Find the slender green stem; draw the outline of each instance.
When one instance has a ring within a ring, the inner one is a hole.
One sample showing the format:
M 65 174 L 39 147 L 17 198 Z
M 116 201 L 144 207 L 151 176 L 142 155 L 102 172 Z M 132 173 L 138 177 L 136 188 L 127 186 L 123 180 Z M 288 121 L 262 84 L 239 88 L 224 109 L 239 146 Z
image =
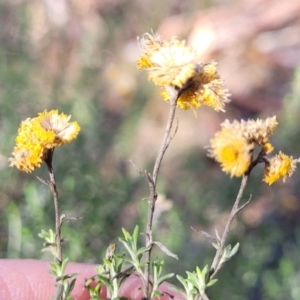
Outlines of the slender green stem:
M 233 220 L 237 214 L 241 209 L 239 205 L 241 199 L 247 183 L 249 175 L 249 173 L 246 173 L 243 177 L 241 183 L 239 191 L 234 204 L 232 208 L 229 216 L 223 233 L 221 238 L 218 242 L 218 248 L 216 253 L 211 267 L 212 273 L 210 277 L 211 278 L 213 278 L 221 267 L 219 263 L 220 263 L 225 245 L 226 240 Z
M 175 90 L 170 100 L 170 106 L 169 115 L 164 136 L 160 148 L 158 155 L 156 159 L 152 175 L 146 173 L 146 177 L 149 184 L 150 193 L 148 201 L 149 206 L 148 209 L 148 213 L 146 231 L 146 244 L 147 250 L 145 253 L 145 259 L 144 280 L 145 285 L 143 299 L 149 299 L 149 282 L 150 262 L 151 254 L 153 243 L 152 230 L 153 220 L 153 216 L 155 208 L 155 203 L 157 199 L 156 184 L 159 171 L 164 155 L 173 137 L 171 134 L 173 123 L 175 116 L 178 94 Z
M 242 197 L 249 178 L 251 172 L 254 167 L 258 164 L 265 161 L 265 153 L 262 149 L 257 156 L 255 160 L 253 160 L 248 169 L 243 176 L 238 194 L 232 208 L 223 232 L 222 236 L 218 241 L 218 248 L 213 261 L 211 268 L 211 273 L 210 278 L 213 278 L 217 273 L 221 267 L 220 263 L 224 249 L 226 240 L 233 220 L 239 212 L 249 204 L 251 197 L 247 202 L 240 206 L 240 202 Z
M 159 153 L 154 166 L 152 177 L 154 184 L 155 185 L 156 185 L 158 173 L 160 168 L 163 157 L 170 143 L 172 138 L 171 133 L 172 128 L 174 119 L 175 118 L 177 98 L 174 98 L 170 103 L 170 108 L 169 115 L 166 128 L 164 137 L 160 148 Z M 177 95 L 174 96 L 177 97 Z

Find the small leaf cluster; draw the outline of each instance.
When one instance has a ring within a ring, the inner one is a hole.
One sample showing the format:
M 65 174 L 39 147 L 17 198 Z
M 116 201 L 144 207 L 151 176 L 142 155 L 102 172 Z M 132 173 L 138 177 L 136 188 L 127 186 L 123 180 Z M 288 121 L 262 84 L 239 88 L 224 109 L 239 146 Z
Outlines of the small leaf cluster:
M 91 299 L 94 300 L 101 299 L 99 295 L 102 287 L 105 285 L 108 292 L 107 299 L 119 299 L 119 292 L 124 281 L 131 275 L 139 276 L 144 283 L 144 276 L 143 269 L 146 265 L 143 261 L 143 255 L 147 249 L 146 247 L 138 247 L 139 227 L 136 226 L 132 234 L 131 234 L 122 227 L 123 237 L 119 239 L 127 253 L 120 254 L 116 253 L 116 245 L 112 244 L 107 248 L 106 255 L 102 264 L 96 267 L 97 274 L 86 281 L 85 286 L 89 291 Z M 174 273 L 167 274 L 163 274 L 164 261 L 154 260 L 151 264 L 152 275 L 151 284 L 152 288 L 151 293 L 151 298 L 162 296 L 161 293 L 158 289 L 162 282 L 174 276 Z
M 45 243 L 42 245 L 46 248 L 42 249 L 45 251 L 51 251 L 55 258 L 53 263 L 50 263 L 50 268 L 49 273 L 55 276 L 56 285 L 56 293 L 54 297 L 55 300 L 75 300 L 71 297 L 71 293 L 75 285 L 77 273 L 65 274 L 65 270 L 68 263 L 68 258 L 64 259 L 63 261 L 59 261 L 56 257 L 56 240 L 55 233 L 51 229 L 48 231 L 42 230 L 39 236 L 45 240 Z
M 228 245 L 223 249 L 221 258 L 218 264 L 217 269 L 221 268 L 223 265 L 223 264 L 227 262 L 238 252 L 239 248 L 239 243 L 238 243 L 232 248 L 230 244 Z M 212 245 L 213 245 L 217 250 L 219 246 L 217 244 L 213 243 Z
M 71 293 L 75 285 L 77 273 L 65 274 L 65 269 L 67 265 L 68 261 L 68 257 L 61 262 L 56 259 L 55 258 L 55 262 L 50 264 L 50 266 L 51 270 L 48 272 L 56 277 L 56 282 L 58 282 L 56 285 L 57 289 L 56 291 L 55 300 L 61 300 L 59 299 L 68 300 L 75 300 L 72 296 L 71 298 Z
M 207 288 L 215 284 L 218 280 L 216 279 L 210 279 L 209 269 L 207 265 L 203 268 L 202 272 L 199 267 L 196 267 L 196 270 L 192 272 L 186 272 L 187 274 L 187 278 L 183 278 L 182 276 L 178 275 L 176 276 L 179 281 L 180 281 L 184 288 L 185 289 L 181 292 L 186 295 L 187 300 L 194 300 L 199 298 L 199 296 L 203 296 L 204 295 Z

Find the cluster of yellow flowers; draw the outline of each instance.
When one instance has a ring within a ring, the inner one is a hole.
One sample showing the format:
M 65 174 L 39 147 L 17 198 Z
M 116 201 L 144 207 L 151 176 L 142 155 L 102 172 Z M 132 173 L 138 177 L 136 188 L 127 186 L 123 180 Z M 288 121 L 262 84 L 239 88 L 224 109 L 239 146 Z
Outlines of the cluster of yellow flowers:
M 180 41 L 174 38 L 169 41 L 162 41 L 158 35 L 145 34 L 140 41 L 141 55 L 137 62 L 138 68 L 148 70 L 149 74 L 149 80 L 162 89 L 161 93 L 164 100 L 170 100 L 169 87 L 173 87 L 180 91 L 180 95 L 177 101 L 177 105 L 182 109 L 197 108 L 203 104 L 211 107 L 217 111 L 224 111 L 225 104 L 229 102 L 229 94 L 221 78 L 217 72 L 216 62 L 212 61 L 206 64 L 197 62 L 198 54 L 193 48 L 186 46 L 184 41 Z
M 230 101 L 228 97 L 230 95 L 217 71 L 217 65 L 215 61 L 204 64 L 198 61 L 198 54 L 193 48 L 186 46 L 185 42 L 173 38 L 169 41 L 162 41 L 159 35 L 144 34 L 140 41 L 140 46 L 141 54 L 137 62 L 138 69 L 147 69 L 149 76 L 149 80 L 162 89 L 162 95 L 164 100 L 171 100 L 170 87 L 175 89 L 178 93 L 177 106 L 183 109 L 197 108 L 204 104 L 209 106 L 218 111 L 224 111 L 225 105 Z M 274 131 L 278 124 L 275 116 L 264 120 L 235 121 L 231 123 L 227 120 L 221 124 L 221 129 L 210 142 L 209 156 L 213 157 L 216 161 L 220 163 L 223 171 L 237 177 L 244 175 L 250 167 L 253 162 L 253 151 L 255 146 L 260 146 L 261 150 L 259 158 L 265 165 L 263 180 L 270 185 L 281 178 L 285 181 L 286 177 L 292 174 L 298 161 L 286 155 L 281 152 L 270 159 L 265 156 L 273 151 L 273 147 L 269 140 L 270 136 Z
M 265 120 L 257 119 L 259 120 L 240 121 L 242 122 L 235 121 L 231 123 L 227 120 L 221 124 L 221 130 L 216 133 L 214 138 L 210 142 L 209 156 L 213 157 L 217 161 L 221 164 L 222 170 L 232 176 L 242 176 L 249 168 L 253 160 L 253 151 L 255 146 L 261 146 L 260 158 L 265 164 L 263 180 L 270 185 L 281 178 L 282 178 L 284 182 L 287 176 L 291 176 L 295 168 L 297 161 L 281 152 L 270 159 L 265 156 L 273 151 L 273 147 L 269 140 L 270 136 L 274 131 L 278 124 L 275 116 Z
M 198 61 L 198 54 L 193 48 L 186 46 L 185 42 L 173 38 L 169 41 L 162 41 L 158 35 L 145 34 L 140 40 L 141 54 L 137 62 L 138 69 L 146 69 L 149 73 L 149 80 L 162 89 L 163 100 L 170 101 L 172 89 L 178 92 L 177 106 L 183 109 L 197 108 L 204 104 L 209 106 L 218 111 L 224 111 L 225 106 L 229 101 L 229 93 L 217 71 L 217 64 L 213 61 L 204 64 Z M 273 147 L 269 139 L 278 124 L 275 116 L 264 120 L 235 121 L 231 123 L 227 120 L 221 124 L 221 129 L 210 142 L 209 156 L 213 157 L 216 161 L 220 163 L 223 171 L 237 177 L 244 175 L 249 169 L 253 161 L 253 151 L 255 146 L 261 146 L 259 160 L 265 163 L 263 179 L 266 183 L 271 184 L 280 179 L 284 180 L 292 174 L 298 161 L 280 152 L 270 159 L 265 156 L 273 151 Z M 49 112 L 45 111 L 39 114 L 36 118 L 28 119 L 21 123 L 16 141 L 16 146 L 13 153 L 14 158 L 10 158 L 11 166 L 15 166 L 19 169 L 30 173 L 45 160 L 50 150 L 74 139 L 80 130 L 78 122 L 69 122 L 70 117 L 63 114 L 59 115 L 57 109 Z
M 16 140 L 16 145 L 13 152 L 13 157 L 9 159 L 11 166 L 15 166 L 19 169 L 26 172 L 32 172 L 35 167 L 40 167 L 42 163 L 48 157 L 49 150 L 62 145 L 75 139 L 79 132 L 80 128 L 77 122 L 69 122 L 70 117 L 62 113 L 59 115 L 57 110 L 51 110 L 53 111 L 39 113 L 37 117 L 33 118 L 29 118 L 22 122 L 19 128 Z

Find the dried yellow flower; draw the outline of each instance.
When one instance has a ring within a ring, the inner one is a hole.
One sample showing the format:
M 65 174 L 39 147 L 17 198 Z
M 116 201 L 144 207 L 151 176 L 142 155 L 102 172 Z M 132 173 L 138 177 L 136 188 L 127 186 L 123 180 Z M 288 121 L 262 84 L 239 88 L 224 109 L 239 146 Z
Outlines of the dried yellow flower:
M 195 74 L 189 81 L 186 86 L 181 93 L 177 103 L 182 109 L 195 108 L 199 107 L 204 104 L 211 107 L 217 111 L 225 111 L 225 105 L 230 102 L 229 97 L 229 92 L 224 86 L 223 80 L 222 80 L 217 72 L 216 64 L 215 60 L 202 66 L 199 65 Z
M 203 104 L 211 107 L 217 111 L 224 111 L 225 104 L 229 102 L 229 95 L 228 90 L 224 87 L 224 83 L 217 72 L 217 63 L 213 61 L 206 64 L 197 62 L 198 55 L 196 51 L 190 47 L 186 46 L 185 41 L 180 41 L 174 38 L 169 41 L 162 42 L 159 36 L 154 36 L 146 33 L 140 41 L 141 55 L 136 63 L 139 68 L 148 70 L 150 80 L 155 84 L 163 89 L 162 94 L 164 100 L 169 101 L 171 96 L 168 93 L 168 87 L 173 87 L 179 91 L 179 97 L 176 104 L 183 109 L 198 108 Z
M 180 41 L 175 38 L 168 42 L 161 42 L 158 36 L 155 37 L 146 33 L 140 41 L 141 55 L 137 62 L 137 66 L 141 69 L 147 69 L 149 73 L 149 80 L 153 81 L 154 84 L 158 86 L 173 86 L 181 88 L 195 72 L 195 59 L 197 55 L 196 51 L 191 48 L 186 46 L 184 41 Z
M 25 171 L 25 172 L 29 173 L 33 171 L 35 167 L 40 167 L 43 161 L 43 150 L 40 144 L 35 144 L 37 145 L 33 145 L 27 149 L 24 146 L 23 148 L 15 147 L 14 152 L 12 153 L 14 157 L 8 159 L 11 163 L 10 166 L 14 166 L 21 170 Z
M 254 145 L 249 143 L 246 138 L 243 137 L 242 132 L 231 131 L 230 129 L 226 128 L 222 128 L 222 130 L 216 133 L 214 138 L 210 140 L 211 147 L 210 145 L 209 156 L 214 158 L 218 162 L 221 164 L 222 169 L 225 173 L 229 173 L 231 177 L 234 176 L 239 177 L 243 175 L 248 169 L 251 163 L 252 159 L 252 152 Z
M 259 119 L 255 120 L 242 121 L 240 126 L 245 132 L 244 134 L 247 139 L 254 142 L 255 144 L 259 145 L 263 145 L 268 142 L 269 138 L 276 128 L 278 124 L 277 119 L 276 121 L 276 116 L 272 116 L 274 117 L 267 118 L 266 120 Z
M 68 116 L 62 113 L 59 115 L 57 110 L 53 110 L 49 112 L 45 111 L 38 114 L 38 118 L 37 118 L 40 123 L 41 127 L 46 130 L 55 134 L 55 139 L 53 144 L 50 148 L 56 147 L 61 145 L 67 142 L 69 142 L 76 138 L 80 129 L 80 128 L 77 122 L 69 122 L 71 116 Z
M 16 138 L 16 145 L 12 154 L 14 157 L 9 158 L 10 166 L 16 166 L 17 168 L 26 172 L 32 172 L 35 167 L 40 167 L 42 163 L 46 158 L 49 150 L 61 145 L 74 139 L 80 130 L 80 128 L 77 122 L 68 122 L 70 117 L 63 114 L 59 115 L 57 110 L 53 110 L 49 112 L 45 111 L 39 114 L 37 118 L 28 119 L 22 122 L 19 128 L 17 137 Z
M 268 164 L 266 165 L 263 178 L 263 181 L 269 184 L 270 185 L 277 181 L 281 179 L 285 182 L 286 178 L 291 176 L 294 171 L 296 167 L 296 160 L 293 160 L 293 157 L 290 157 L 281 152 L 278 152 L 280 153 L 270 159 Z
M 270 135 L 273 133 L 278 124 L 275 116 L 272 117 L 265 120 L 260 119 L 254 120 L 242 120 L 239 122 L 235 120 L 231 124 L 227 119 L 222 125 L 222 127 L 225 127 L 233 131 L 237 131 L 242 132 L 243 136 L 247 139 L 249 143 L 253 143 L 258 146 L 263 146 L 266 153 L 273 151 L 273 146 L 269 142 Z
M 293 160 L 293 158 L 286 155 L 281 152 L 277 155 L 268 160 L 265 155 L 273 151 L 273 147 L 269 140 L 270 136 L 274 131 L 278 124 L 275 116 L 265 120 L 257 119 L 259 120 L 237 121 L 233 121 L 232 123 L 227 120 L 221 124 L 221 129 L 210 142 L 210 147 L 208 155 L 220 163 L 223 171 L 230 174 L 232 176 L 242 176 L 249 168 L 252 161 L 252 154 L 255 146 L 261 146 L 261 151 L 256 163 L 264 161 L 266 164 L 264 172 L 263 180 L 270 185 L 279 179 L 283 179 L 283 181 L 294 172 L 296 165 L 300 160 Z

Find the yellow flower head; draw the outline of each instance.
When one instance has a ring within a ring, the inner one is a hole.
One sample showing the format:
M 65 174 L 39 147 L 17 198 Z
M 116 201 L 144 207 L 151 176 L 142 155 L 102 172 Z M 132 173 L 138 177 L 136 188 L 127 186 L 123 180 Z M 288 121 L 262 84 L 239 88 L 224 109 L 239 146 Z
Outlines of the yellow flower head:
M 279 179 L 283 179 L 283 182 L 285 182 L 286 178 L 291 176 L 294 171 L 296 167 L 296 160 L 293 160 L 293 157 L 290 157 L 281 152 L 279 152 L 279 154 L 271 158 L 265 168 L 263 179 L 263 181 L 264 181 L 270 185 L 279 180 Z
M 138 68 L 148 70 L 149 74 L 149 78 L 155 85 L 159 86 L 163 89 L 162 94 L 164 100 L 169 101 L 171 96 L 168 93 L 169 87 L 173 87 L 179 92 L 179 97 L 176 104 L 182 109 L 197 108 L 204 104 L 210 106 L 217 111 L 224 111 L 225 104 L 229 102 L 229 95 L 228 90 L 224 88 L 224 84 L 218 73 L 216 67 L 217 63 L 213 61 L 209 63 L 205 64 L 197 62 L 198 54 L 193 48 L 186 46 L 185 41 L 180 41 L 173 37 L 170 41 L 161 41 L 160 37 L 156 35 L 145 34 L 140 42 L 141 55 L 137 62 Z
M 242 132 L 243 135 L 247 140 L 249 144 L 253 143 L 258 146 L 262 146 L 265 153 L 269 153 L 273 150 L 273 146 L 269 141 L 270 136 L 274 131 L 278 124 L 277 119 L 276 121 L 276 116 L 274 116 L 265 120 L 258 119 L 256 120 L 242 120 L 239 122 L 235 120 L 231 124 L 227 119 L 222 125 L 222 127 L 225 127 L 233 131 L 237 131 Z
M 233 131 L 225 127 L 223 127 L 220 131 L 216 133 L 214 138 L 210 142 L 209 156 L 214 158 L 218 162 L 221 164 L 222 169 L 225 173 L 229 173 L 232 176 L 240 177 L 247 171 L 251 163 L 252 159 L 252 152 L 254 145 L 249 143 L 243 136 L 242 132 L 238 131 Z
M 47 131 L 55 133 L 55 139 L 53 145 L 49 145 L 51 148 L 59 146 L 67 142 L 69 142 L 76 138 L 80 129 L 80 128 L 77 122 L 69 122 L 71 116 L 68 116 L 62 113 L 59 115 L 57 110 L 53 110 L 49 112 L 45 111 L 38 114 L 38 120 L 42 128 Z
M 263 180 L 270 185 L 281 178 L 284 180 L 294 172 L 297 162 L 300 162 L 300 159 L 296 160 L 286 155 L 281 152 L 277 155 L 268 160 L 265 155 L 273 151 L 273 147 L 269 140 L 270 136 L 274 131 L 278 123 L 276 120 L 276 116 L 273 117 L 262 120 L 234 121 L 232 123 L 227 120 L 221 124 L 221 129 L 210 142 L 209 156 L 213 157 L 217 161 L 221 164 L 222 170 L 232 176 L 241 176 L 248 170 L 252 160 L 252 153 L 255 146 L 261 146 L 261 151 L 256 161 L 256 163 L 264 161 L 266 164 L 264 172 Z
M 12 153 L 14 157 L 9 159 L 11 163 L 10 166 L 15 166 L 20 170 L 22 170 L 28 173 L 32 172 L 33 171 L 35 167 L 40 167 L 43 161 L 43 151 L 41 147 L 41 145 L 37 144 L 36 145 L 32 145 L 32 147 L 27 147 L 30 149 L 15 147 L 14 152 Z
M 16 138 L 16 146 L 12 154 L 14 156 L 8 159 L 11 163 L 10 166 L 16 166 L 17 168 L 26 172 L 32 172 L 35 167 L 40 167 L 42 163 L 46 158 L 49 150 L 61 145 L 74 139 L 80 130 L 80 128 L 77 122 L 68 123 L 70 117 L 63 114 L 59 115 L 57 109 L 49 112 L 45 111 L 39 114 L 37 118 L 28 119 L 22 122 L 19 128 L 17 137 Z
M 269 138 L 276 128 L 278 124 L 277 120 L 276 119 L 276 115 L 265 120 L 263 120 L 259 119 L 255 120 L 242 121 L 240 126 L 241 126 L 244 131 L 244 134 L 247 139 L 252 141 L 256 144 L 260 146 L 266 144 L 269 140 Z
M 173 86 L 181 89 L 187 81 L 192 77 L 195 72 L 197 53 L 194 49 L 186 46 L 184 41 L 180 41 L 175 38 L 168 42 L 161 42 L 159 36 L 153 36 L 146 33 L 140 41 L 141 55 L 137 62 L 137 66 L 141 69 L 147 69 L 149 72 L 149 78 L 156 86 Z
M 197 108 L 204 104 L 211 107 L 217 111 L 225 111 L 225 105 L 230 102 L 229 97 L 230 95 L 228 91 L 224 86 L 223 80 L 222 80 L 217 72 L 217 63 L 214 61 L 212 61 L 203 65 L 199 64 L 197 65 L 195 74 L 190 79 L 186 86 L 182 89 L 181 94 L 177 102 L 178 106 L 182 108 L 182 109 Z

